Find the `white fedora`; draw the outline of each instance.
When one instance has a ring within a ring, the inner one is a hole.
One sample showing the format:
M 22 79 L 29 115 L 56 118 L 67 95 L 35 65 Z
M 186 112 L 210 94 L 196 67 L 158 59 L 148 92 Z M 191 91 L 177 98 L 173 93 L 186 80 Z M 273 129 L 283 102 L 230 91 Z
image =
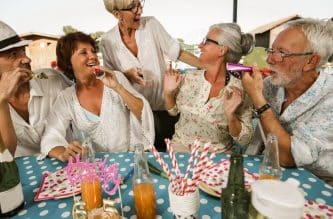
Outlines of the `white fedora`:
M 14 48 L 25 46 L 32 42 L 31 40 L 21 40 L 19 36 L 17 34 L 11 27 L 4 23 L 5 22 L 0 21 L 0 52 L 1 52 Z

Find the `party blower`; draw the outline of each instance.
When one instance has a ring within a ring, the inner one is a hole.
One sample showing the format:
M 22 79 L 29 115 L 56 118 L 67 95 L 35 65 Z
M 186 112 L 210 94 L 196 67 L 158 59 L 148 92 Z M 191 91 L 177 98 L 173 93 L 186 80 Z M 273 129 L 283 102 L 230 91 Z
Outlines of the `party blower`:
M 231 72 L 232 75 L 241 80 L 242 72 L 252 72 L 253 70 L 254 69 L 250 66 L 240 65 L 242 64 L 227 63 L 227 70 Z M 260 69 L 260 71 L 264 77 L 268 76 L 271 72 L 271 69 L 265 67 L 265 68 Z

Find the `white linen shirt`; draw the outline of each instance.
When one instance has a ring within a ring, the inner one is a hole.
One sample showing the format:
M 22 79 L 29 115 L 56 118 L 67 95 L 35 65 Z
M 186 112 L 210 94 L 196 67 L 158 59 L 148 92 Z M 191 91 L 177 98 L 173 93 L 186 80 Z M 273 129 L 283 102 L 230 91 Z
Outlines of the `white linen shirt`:
M 147 99 L 153 110 L 165 110 L 163 91 L 163 80 L 166 69 L 164 54 L 168 56 L 171 60 L 176 61 L 179 55 L 180 50 L 180 46 L 177 40 L 172 38 L 158 21 L 153 17 L 142 17 L 140 21 L 140 25 L 135 33 L 135 37 L 138 48 L 138 53 L 136 58 L 122 41 L 118 25 L 111 29 L 102 37 L 100 46 L 103 57 L 104 65 L 112 69 L 124 72 L 129 69 L 134 67 L 138 67 L 142 69 L 143 78 L 147 80 L 145 86 L 142 86 L 135 83 L 133 87 Z
M 66 80 L 62 73 L 56 71 L 52 69 L 40 69 L 33 71 L 36 73 L 44 72 L 48 77 L 48 79 L 38 79 L 34 78 L 29 81 L 30 89 L 30 96 L 28 104 L 29 118 L 29 123 L 24 120 L 15 110 L 10 104 L 10 112 L 13 123 L 15 130 L 18 142 L 17 148 L 15 154 L 16 157 L 20 156 L 24 156 L 33 154 L 40 153 L 40 143 L 41 139 L 45 126 L 47 117 L 49 113 L 50 109 L 53 105 L 60 91 L 69 86 L 70 82 Z
M 68 143 L 65 137 L 67 128 L 73 123 L 74 127 L 87 134 L 92 140 L 95 151 L 109 151 L 116 152 L 133 150 L 133 146 L 137 143 L 143 143 L 146 150 L 154 139 L 154 124 L 152 112 L 148 102 L 137 92 L 133 88 L 122 73 L 115 71 L 115 74 L 120 84 L 135 96 L 142 99 L 144 104 L 141 114 L 141 122 L 137 119 L 133 113 L 128 110 L 121 97 L 114 91 L 108 87 L 104 86 L 101 110 L 99 117 L 101 119 L 92 121 L 86 116 L 86 112 L 82 108 L 76 95 L 75 85 L 68 88 L 60 94 L 48 118 L 48 123 L 42 138 L 41 147 L 42 154 L 47 155 L 54 146 L 63 146 L 67 147 Z
M 333 185 L 333 72 L 328 69 L 321 70 L 319 76 L 312 86 L 304 93 L 287 107 L 284 112 L 280 115 L 282 105 L 285 98 L 285 92 L 284 88 L 272 85 L 269 79 L 265 80 L 264 94 L 280 121 L 282 125 L 291 136 L 291 152 L 295 162 L 298 167 L 303 167 L 309 170 L 316 175 Z

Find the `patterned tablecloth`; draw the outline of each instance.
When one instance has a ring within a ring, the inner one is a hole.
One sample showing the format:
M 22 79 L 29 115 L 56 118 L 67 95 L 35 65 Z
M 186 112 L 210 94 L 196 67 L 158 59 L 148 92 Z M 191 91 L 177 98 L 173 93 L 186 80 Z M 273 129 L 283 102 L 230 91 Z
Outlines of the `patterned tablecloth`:
M 24 209 L 19 212 L 14 218 L 29 218 L 33 219 L 42 218 L 53 218 L 57 219 L 66 218 L 72 218 L 71 213 L 73 201 L 73 197 L 56 200 L 51 200 L 36 202 L 33 201 L 41 181 L 43 173 L 46 171 L 53 172 L 64 167 L 65 164 L 54 159 L 37 160 L 37 156 L 27 156 L 25 157 L 16 158 L 20 171 L 21 182 L 23 186 L 25 200 L 26 204 Z M 283 169 L 283 175 L 282 180 L 289 178 L 294 178 L 300 181 L 300 187 L 304 190 L 305 198 L 322 204 L 333 205 L 333 188 L 309 172 L 301 168 L 292 168 L 290 169 Z M 169 206 L 168 189 L 168 180 L 152 174 L 155 185 L 157 209 L 158 218 L 172 218 L 172 214 Z M 199 217 L 204 219 L 215 218 L 221 219 L 221 203 L 220 199 L 211 196 L 201 191 L 200 192 L 200 204 Z M 110 163 L 116 162 L 119 163 L 119 170 L 122 177 L 128 174 L 133 166 L 133 153 L 98 153 L 95 157 L 100 158 L 107 156 Z M 136 218 L 133 200 L 132 184 L 131 180 L 127 180 L 121 187 L 121 191 L 124 217 L 133 219 Z M 253 173 L 257 173 L 262 158 L 258 156 L 248 156 L 244 155 L 244 168 Z M 185 169 L 187 164 L 188 154 L 177 154 L 177 156 L 180 168 Z M 158 166 L 152 154 L 148 152 L 147 159 Z M 216 161 L 230 156 L 222 154 L 216 156 Z M 170 162 L 169 155 L 163 152 L 162 156 L 164 160 Z M 110 198 L 118 198 L 118 193 L 116 196 Z M 120 203 L 118 209 L 120 211 Z

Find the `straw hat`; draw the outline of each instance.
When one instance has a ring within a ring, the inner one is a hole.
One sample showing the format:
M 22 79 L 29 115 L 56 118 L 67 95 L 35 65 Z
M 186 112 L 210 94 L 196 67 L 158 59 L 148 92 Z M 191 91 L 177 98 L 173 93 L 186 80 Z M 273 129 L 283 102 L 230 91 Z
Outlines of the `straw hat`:
M 14 48 L 25 46 L 32 42 L 31 40 L 21 40 L 20 38 L 14 30 L 6 24 L 4 22 L 0 21 L 0 52 L 1 52 Z

